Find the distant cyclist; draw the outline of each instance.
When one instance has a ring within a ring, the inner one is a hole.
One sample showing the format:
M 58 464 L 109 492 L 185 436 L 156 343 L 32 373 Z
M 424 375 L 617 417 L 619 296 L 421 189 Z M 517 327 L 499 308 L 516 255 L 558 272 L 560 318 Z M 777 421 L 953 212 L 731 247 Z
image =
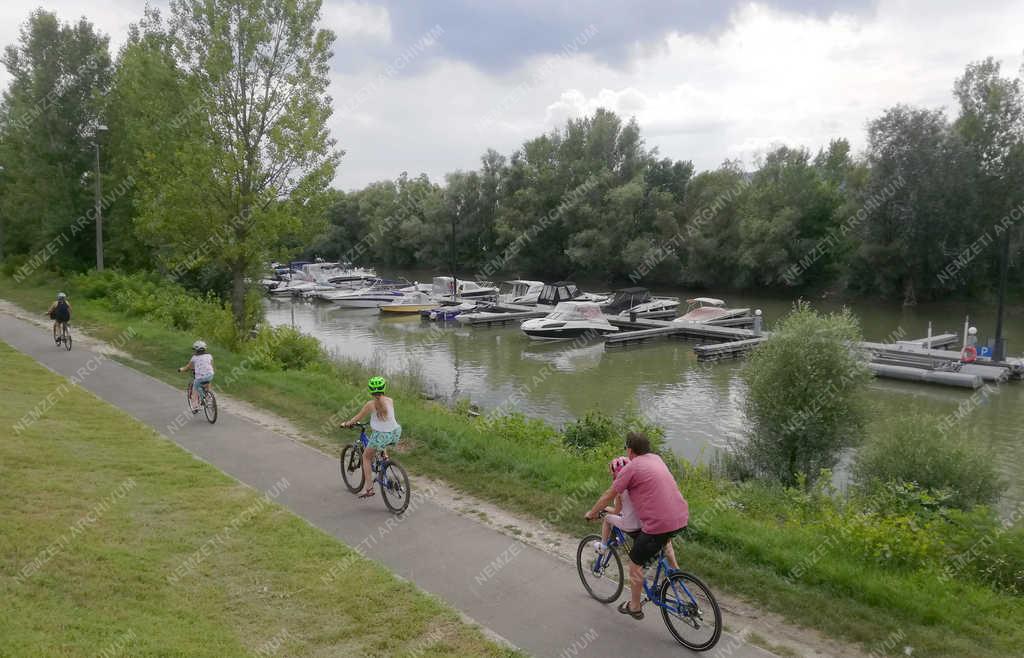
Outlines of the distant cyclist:
M 627 436 L 625 446 L 630 463 L 622 468 L 612 485 L 598 500 L 585 516 L 590 520 L 597 518 L 599 512 L 618 495 L 627 492 L 641 523 L 641 532 L 636 536 L 629 554 L 629 564 L 631 598 L 618 607 L 619 612 L 642 620 L 641 598 L 645 566 L 660 553 L 677 533 L 687 526 L 689 514 L 687 502 L 683 497 L 674 478 L 661 458 L 650 451 L 650 441 L 644 433 L 630 432 Z M 678 568 L 673 556 L 666 548 L 666 555 L 673 568 Z
M 358 496 L 367 499 L 375 494 L 371 474 L 371 465 L 377 449 L 385 450 L 388 446 L 397 444 L 401 437 L 402 429 L 397 420 L 394 409 L 394 401 L 384 394 L 387 387 L 386 378 L 377 375 L 368 381 L 368 390 L 372 397 L 353 418 L 341 425 L 349 427 L 369 416 L 371 431 L 367 445 L 362 457 L 362 467 L 364 480 L 367 484 L 367 489 Z
M 54 321 L 53 326 L 53 336 L 55 343 L 59 344 L 61 335 L 60 329 L 60 325 L 71 321 L 71 306 L 65 293 L 59 292 L 56 300 L 51 306 L 48 311 L 48 316 Z
M 213 357 L 207 351 L 207 344 L 201 340 L 197 340 L 192 346 L 193 354 L 186 366 L 179 368 L 178 371 L 192 370 L 195 375 L 192 386 L 196 402 L 192 407 L 193 414 L 198 413 L 201 403 L 204 399 L 210 383 L 214 378 Z

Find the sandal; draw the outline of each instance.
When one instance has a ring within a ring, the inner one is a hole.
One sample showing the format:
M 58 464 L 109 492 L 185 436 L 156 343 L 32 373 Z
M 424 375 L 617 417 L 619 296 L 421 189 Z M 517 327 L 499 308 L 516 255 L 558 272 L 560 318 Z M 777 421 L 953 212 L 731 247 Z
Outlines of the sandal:
M 629 608 L 630 602 L 629 600 L 625 601 L 617 608 L 620 613 L 629 615 L 635 619 L 640 620 L 644 618 L 644 613 L 641 608 L 641 610 L 634 611 Z
M 358 495 L 358 498 L 363 499 L 371 497 L 375 495 L 375 491 L 372 488 Z

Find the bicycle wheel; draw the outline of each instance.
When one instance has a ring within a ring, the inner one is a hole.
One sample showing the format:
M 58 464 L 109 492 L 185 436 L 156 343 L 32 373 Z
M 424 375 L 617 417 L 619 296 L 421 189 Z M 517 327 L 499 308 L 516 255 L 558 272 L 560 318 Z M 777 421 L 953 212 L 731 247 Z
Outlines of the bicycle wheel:
M 404 468 L 396 462 L 387 459 L 383 466 L 379 482 L 381 486 L 381 492 L 386 506 L 393 514 L 401 514 L 406 510 L 410 502 L 411 490 L 408 476 Z
M 609 547 L 605 554 L 598 556 L 592 545 L 602 539 L 599 535 L 587 535 L 580 541 L 577 552 L 576 562 L 578 573 L 585 588 L 592 597 L 603 603 L 610 603 L 616 600 L 622 593 L 624 586 L 624 571 L 621 558 L 616 547 Z
M 718 605 L 710 590 L 695 576 L 682 572 L 674 572 L 664 580 L 659 590 L 661 612 L 666 625 L 673 636 L 680 644 L 694 651 L 707 651 L 719 641 L 722 629 L 721 613 Z
M 364 483 L 364 478 L 361 464 L 363 451 L 361 447 L 357 447 L 354 443 L 345 447 L 341 453 L 340 458 L 340 468 L 343 481 L 350 492 L 357 493 L 361 491 Z
M 68 329 L 64 324 L 62 332 L 62 340 L 66 350 L 69 351 L 72 349 L 72 338 Z
M 207 391 L 203 405 L 206 418 L 210 424 L 214 424 L 216 422 L 218 414 L 216 397 L 212 391 Z
M 191 392 L 192 391 L 192 387 L 191 383 L 186 386 L 185 392 L 186 396 L 186 407 L 190 412 L 194 412 L 195 408 L 193 404 L 193 400 Z

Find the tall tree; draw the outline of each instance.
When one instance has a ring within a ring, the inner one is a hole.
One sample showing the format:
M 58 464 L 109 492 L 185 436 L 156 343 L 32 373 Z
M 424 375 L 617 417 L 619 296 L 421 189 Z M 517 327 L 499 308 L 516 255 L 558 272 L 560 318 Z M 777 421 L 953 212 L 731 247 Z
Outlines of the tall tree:
M 857 225 L 860 244 L 851 282 L 866 292 L 893 297 L 902 296 L 905 305 L 915 303 L 919 295 L 931 296 L 940 285 L 937 275 L 949 258 L 942 248 L 959 229 L 960 215 L 952 210 L 963 187 L 963 182 L 948 164 L 956 158 L 957 141 L 950 139 L 950 126 L 943 112 L 896 105 L 868 125 L 868 159 L 872 172 L 861 199 L 866 218 Z
M 53 260 L 66 267 L 84 267 L 94 262 L 93 225 L 88 214 L 94 205 L 95 157 L 92 145 L 96 126 L 100 121 L 101 100 L 110 83 L 110 63 L 107 37 L 97 32 L 85 18 L 74 24 L 61 23 L 55 14 L 40 9 L 32 13 L 20 32 L 18 43 L 7 47 L 1 60 L 13 78 L 0 107 L 0 164 L 4 169 L 0 214 L 4 217 L 5 249 L 8 253 L 31 253 L 53 243 L 58 250 Z
M 145 198 L 140 221 L 151 240 L 172 246 L 171 260 L 197 266 L 214 256 L 226 264 L 231 280 L 230 299 L 237 324 L 246 324 L 246 280 L 268 256 L 271 248 L 299 235 L 312 237 L 328 202 L 325 193 L 341 156 L 327 130 L 331 107 L 327 91 L 333 32 L 319 28 L 320 0 L 173 0 L 171 6 L 174 56 L 196 96 L 204 100 L 198 132 L 173 153 L 163 152 L 157 143 L 149 149 L 160 154 L 163 184 Z
M 973 266 L 963 278 L 970 278 L 971 273 L 984 272 L 988 281 L 996 281 L 999 275 L 995 256 L 1007 245 L 1002 242 L 1022 233 L 1001 226 L 1000 222 L 1024 200 L 1020 182 L 1024 173 L 1024 91 L 1021 80 L 1002 76 L 999 63 L 990 58 L 967 66 L 963 75 L 955 83 L 954 90 L 960 105 L 960 113 L 953 125 L 971 159 L 970 171 L 974 179 L 973 215 L 976 219 L 978 232 L 988 233 L 998 244 L 992 250 L 992 255 Z M 1019 243 L 1014 245 L 1014 253 L 1019 249 Z

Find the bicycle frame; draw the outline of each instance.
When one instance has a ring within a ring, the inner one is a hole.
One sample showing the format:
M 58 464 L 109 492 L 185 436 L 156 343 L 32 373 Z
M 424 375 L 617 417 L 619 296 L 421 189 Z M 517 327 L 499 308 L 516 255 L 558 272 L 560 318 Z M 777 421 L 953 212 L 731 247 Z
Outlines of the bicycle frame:
M 378 473 L 376 479 L 383 489 L 387 486 L 388 482 L 385 474 L 386 468 L 389 458 L 385 449 L 375 449 L 376 452 L 371 465 L 371 471 Z M 360 431 L 359 441 L 364 451 L 368 446 L 369 439 L 366 434 L 364 425 L 359 423 Z
M 663 576 L 667 577 L 671 570 L 663 550 L 659 555 L 657 566 L 654 577 L 649 583 L 646 576 L 643 581 L 643 590 L 646 597 L 657 606 L 679 615 L 689 616 L 690 611 L 679 605 L 670 606 L 660 599 L 658 594 Z M 626 545 L 626 535 L 620 528 L 613 526 L 612 530 L 613 534 L 609 541 L 609 548 Z M 673 582 L 672 586 L 679 601 L 679 588 L 681 587 L 690 603 L 695 608 L 699 607 L 694 597 L 685 584 L 681 582 L 677 583 Z M 611 560 L 611 553 L 609 549 L 602 558 L 595 560 L 594 569 L 595 573 L 607 567 Z

